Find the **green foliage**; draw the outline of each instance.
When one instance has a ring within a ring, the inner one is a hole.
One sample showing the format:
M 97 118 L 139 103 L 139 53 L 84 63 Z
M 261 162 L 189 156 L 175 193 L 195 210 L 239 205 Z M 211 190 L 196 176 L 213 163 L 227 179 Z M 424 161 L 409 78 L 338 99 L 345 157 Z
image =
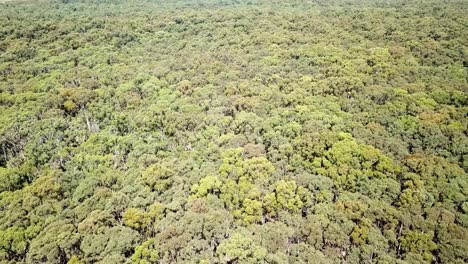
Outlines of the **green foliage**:
M 208 195 L 209 194 L 214 194 L 219 193 L 222 184 L 220 180 L 217 177 L 213 176 L 208 176 L 202 179 L 201 179 L 199 184 L 195 184 L 192 188 L 192 192 L 195 198 L 196 197 L 204 197 Z
M 403 250 L 420 255 L 427 261 L 432 261 L 432 256 L 431 251 L 436 250 L 437 246 L 432 240 L 432 235 L 416 231 L 408 231 L 403 234 L 401 239 L 401 243 Z
M 282 180 L 277 182 L 273 193 L 266 195 L 264 199 L 265 201 L 265 206 L 266 210 L 272 214 L 276 214 L 283 210 L 287 211 L 291 213 L 301 213 L 304 206 L 305 206 L 304 201 L 307 205 L 307 200 L 310 195 L 302 186 L 297 186 L 295 181 L 286 181 Z
M 158 252 L 156 247 L 155 249 L 154 239 L 150 239 L 150 240 L 144 242 L 140 245 L 135 248 L 135 251 L 131 258 L 132 262 L 132 263 L 145 264 L 153 263 L 157 261 L 158 259 Z
M 27 239 L 25 230 L 18 227 L 12 227 L 0 232 L 0 244 L 1 250 L 0 252 L 3 258 L 8 258 L 9 255 L 18 256 L 26 254 L 27 244 Z
M 443 263 L 468 263 L 468 136 L 467 51 L 467 4 L 463 1 L 415 1 L 393 0 L 359 1 L 338 0 L 288 1 L 245 0 L 156 1 L 150 0 L 126 1 L 78 0 L 0 1 L 0 263 Z
M 348 190 L 355 190 L 360 189 L 373 183 L 370 182 L 380 179 L 386 179 L 395 180 L 400 171 L 400 167 L 394 163 L 392 159 L 384 155 L 378 150 L 371 146 L 358 144 L 349 134 L 343 133 L 339 135 L 340 140 L 332 145 L 330 148 L 322 153 L 323 156 L 314 158 L 312 164 L 314 172 L 328 176 L 336 182 L 337 188 Z
M 72 256 L 67 262 L 67 264 L 81 264 L 84 263 L 77 258 L 79 257 L 73 256 Z
M 151 190 L 156 192 L 161 193 L 167 190 L 170 186 L 172 182 L 172 178 L 174 171 L 164 165 L 153 165 L 146 169 L 142 174 L 142 178 L 145 183 L 149 186 Z
M 138 230 L 143 228 L 150 224 L 150 220 L 145 213 L 140 210 L 133 208 L 129 208 L 124 212 L 123 217 L 123 218 L 125 225 Z
M 229 238 L 221 243 L 218 247 L 216 252 L 220 262 L 229 262 L 236 261 L 239 263 L 249 263 L 262 262 L 267 254 L 266 250 L 255 242 L 252 236 L 248 234 L 236 233 Z

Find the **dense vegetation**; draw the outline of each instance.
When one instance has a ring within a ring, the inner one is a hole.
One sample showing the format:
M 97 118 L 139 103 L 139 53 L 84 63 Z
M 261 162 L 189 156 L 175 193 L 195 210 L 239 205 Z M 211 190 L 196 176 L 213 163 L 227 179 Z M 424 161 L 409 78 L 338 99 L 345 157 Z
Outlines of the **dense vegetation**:
M 468 263 L 468 9 L 467 1 L 406 0 L 350 1 L 206 1 L 45 1 L 6 2 L 0 5 L 0 263 L 394 263 Z

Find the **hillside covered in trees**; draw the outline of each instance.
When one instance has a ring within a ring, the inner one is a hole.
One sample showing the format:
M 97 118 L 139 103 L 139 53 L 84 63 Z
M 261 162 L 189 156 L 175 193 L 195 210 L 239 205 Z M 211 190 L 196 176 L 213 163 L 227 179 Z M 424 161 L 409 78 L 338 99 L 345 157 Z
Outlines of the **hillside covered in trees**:
M 89 0 L 33 0 L 0 3 L 0 263 L 139 263 L 377 263 L 381 264 L 468 263 L 468 2 L 464 0 L 321 0 L 299 1 L 227 0 L 223 1 Z

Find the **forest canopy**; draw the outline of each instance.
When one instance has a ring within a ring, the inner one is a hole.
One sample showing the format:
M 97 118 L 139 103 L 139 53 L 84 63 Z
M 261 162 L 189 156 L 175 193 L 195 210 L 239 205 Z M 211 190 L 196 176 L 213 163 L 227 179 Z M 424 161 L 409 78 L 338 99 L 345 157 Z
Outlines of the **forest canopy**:
M 96 0 L 0 1 L 0 263 L 207 263 L 468 263 L 468 2 L 464 0 L 315 0 L 305 1 L 221 0 L 132 1 Z

